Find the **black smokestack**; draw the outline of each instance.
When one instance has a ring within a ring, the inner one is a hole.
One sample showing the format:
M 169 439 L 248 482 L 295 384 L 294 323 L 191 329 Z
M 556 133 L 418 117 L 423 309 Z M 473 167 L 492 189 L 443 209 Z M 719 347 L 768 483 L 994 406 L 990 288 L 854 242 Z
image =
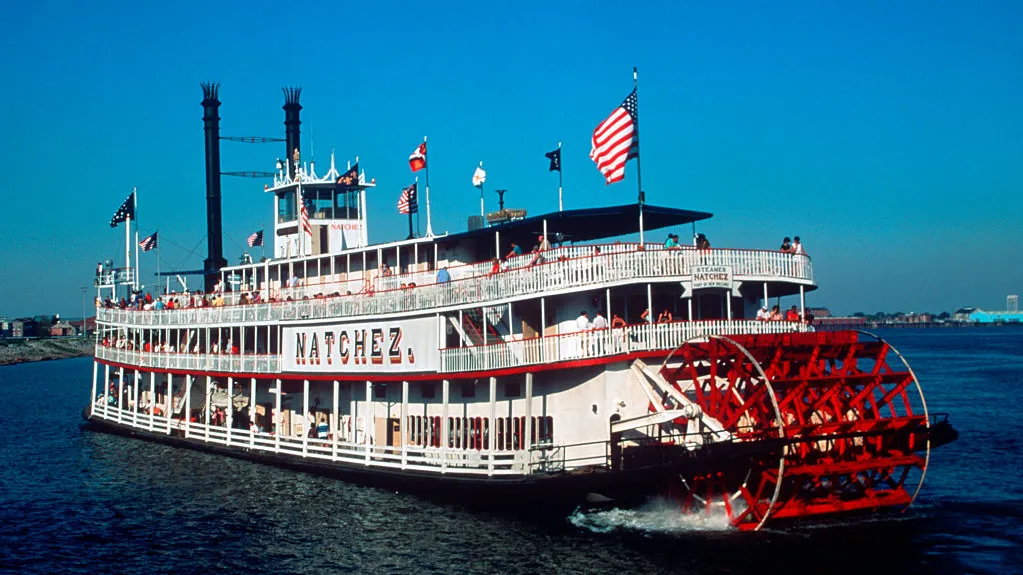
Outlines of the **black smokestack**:
M 302 107 L 299 103 L 299 99 L 301 92 L 301 87 L 285 87 L 283 90 L 285 98 L 285 104 L 282 109 L 286 112 L 285 120 L 286 134 L 286 158 L 289 162 L 289 175 L 294 177 L 296 168 L 298 167 L 296 157 L 300 148 L 300 124 L 299 113 Z
M 207 234 L 208 256 L 204 263 L 206 291 L 211 291 L 218 278 L 218 271 L 228 264 L 223 256 L 222 242 L 220 161 L 218 109 L 221 103 L 218 99 L 220 83 L 201 83 L 204 98 L 202 102 L 205 138 L 206 176 Z

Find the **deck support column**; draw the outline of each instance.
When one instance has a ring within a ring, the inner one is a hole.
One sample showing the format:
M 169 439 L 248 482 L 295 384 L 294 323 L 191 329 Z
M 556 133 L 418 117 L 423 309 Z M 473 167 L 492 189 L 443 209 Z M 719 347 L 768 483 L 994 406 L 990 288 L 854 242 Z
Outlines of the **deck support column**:
M 275 401 L 275 410 L 272 419 L 272 428 L 274 435 L 274 447 L 275 453 L 280 453 L 280 441 L 282 422 L 283 421 L 281 409 L 282 391 L 282 379 L 276 378 Z
M 123 406 L 123 397 L 124 375 L 124 368 L 120 366 L 119 371 L 119 378 L 118 391 L 117 404 L 118 410 L 117 417 L 117 421 L 121 422 L 122 418 Z
M 303 457 L 307 456 L 308 450 L 308 439 L 311 429 L 315 424 L 309 412 L 309 394 L 310 384 L 308 378 L 303 381 L 303 417 L 304 419 L 302 427 L 302 453 Z
M 402 380 L 402 399 L 400 416 L 401 466 L 403 470 L 407 468 L 407 457 L 408 435 L 409 430 L 407 421 L 409 413 L 408 407 L 409 399 L 409 382 L 406 380 Z
M 340 388 L 338 380 L 333 380 L 333 397 L 331 430 L 332 446 L 332 459 L 337 460 L 338 436 L 341 428 L 339 418 L 339 414 Z
M 654 323 L 654 318 L 655 312 L 652 305 L 652 284 L 648 282 L 646 291 L 647 295 L 647 323 L 650 324 Z
M 364 459 L 365 465 L 369 465 L 371 450 L 370 429 L 375 427 L 375 411 L 372 404 L 372 381 L 366 380 L 366 402 L 367 412 L 364 416 L 364 434 L 365 450 Z
M 104 364 L 103 403 L 103 417 L 108 419 L 109 415 L 108 413 L 110 382 L 110 368 L 109 364 Z
M 155 424 L 154 418 L 155 396 L 155 372 L 150 372 L 150 387 L 148 399 L 149 413 L 149 430 L 153 432 Z
M 95 412 L 95 402 L 97 399 L 97 390 L 98 367 L 98 363 L 94 359 L 93 366 L 92 391 L 90 398 L 89 414 L 91 418 Z
M 165 395 L 165 408 L 164 415 L 166 419 L 167 427 L 166 431 L 168 435 L 171 433 L 172 407 L 172 395 L 173 377 L 171 373 L 167 373 L 167 387 Z
M 255 377 L 252 377 L 250 381 L 250 400 L 249 404 L 250 434 L 250 447 L 254 448 L 254 442 L 256 434 L 258 431 L 258 425 L 256 425 L 257 412 L 256 409 L 256 402 L 257 382 Z
M 545 297 L 540 297 L 541 319 L 541 327 L 540 336 L 541 340 L 540 342 L 539 359 L 540 363 L 546 363 L 546 339 L 542 339 L 546 337 L 546 306 Z
M 533 384 L 534 376 L 532 372 L 525 373 L 525 423 L 523 427 L 522 432 L 526 439 L 525 443 L 527 451 L 531 449 L 533 441 L 531 433 L 532 425 L 532 410 Z M 526 471 L 529 471 L 527 462 L 527 467 Z
M 131 410 L 131 422 L 133 426 L 138 427 L 138 403 L 139 373 L 137 368 L 135 371 L 135 378 L 132 382 L 131 389 L 131 393 L 134 398 L 132 401 Z
M 233 427 L 233 377 L 229 376 L 228 378 L 227 397 L 226 432 L 226 441 L 227 445 L 231 445 L 231 435 Z
M 688 320 L 693 322 L 693 294 L 690 292 L 687 303 L 688 311 Z
M 800 300 L 800 319 L 801 321 L 806 318 L 805 305 L 805 286 L 801 285 L 799 286 Z
M 768 284 L 765 280 L 765 282 L 763 282 L 763 303 L 762 305 L 766 307 L 769 305 L 768 292 Z
M 486 447 L 489 452 L 488 459 L 488 475 L 492 475 L 494 471 L 494 453 L 496 445 L 496 401 L 497 377 L 489 377 L 489 401 L 490 407 L 489 424 L 489 431 L 487 435 L 487 445 Z
M 727 321 L 731 321 L 733 316 L 732 315 L 732 294 L 730 289 L 726 290 L 724 295 L 726 302 L 726 314 Z
M 208 375 L 206 376 L 205 395 L 204 403 L 205 415 L 204 428 L 205 432 L 204 441 L 209 442 L 209 430 L 212 418 L 211 415 L 211 397 L 212 377 Z
M 184 392 L 184 409 L 183 420 L 185 427 L 185 438 L 190 437 L 190 423 L 191 401 L 191 388 L 193 379 L 191 375 L 186 375 L 186 386 Z
M 441 469 L 442 473 L 445 473 L 447 469 L 450 440 L 450 434 L 451 432 L 449 418 L 449 398 L 450 382 L 447 378 L 442 381 L 442 415 L 441 438 L 441 454 L 442 458 Z

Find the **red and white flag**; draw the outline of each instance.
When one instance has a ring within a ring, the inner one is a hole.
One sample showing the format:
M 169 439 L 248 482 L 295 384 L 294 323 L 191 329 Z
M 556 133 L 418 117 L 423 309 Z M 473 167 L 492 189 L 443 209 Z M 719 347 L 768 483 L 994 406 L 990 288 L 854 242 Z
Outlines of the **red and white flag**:
M 409 160 L 411 171 L 415 172 L 426 167 L 426 141 L 420 144 L 410 156 Z
M 301 225 L 304 232 L 310 236 L 312 236 L 312 231 L 307 210 L 303 201 L 300 212 L 301 214 Z
M 638 121 L 638 93 L 634 90 L 613 113 L 598 125 L 592 136 L 590 156 L 604 176 L 607 184 L 623 180 L 625 164 L 629 159 L 638 158 L 639 152 Z

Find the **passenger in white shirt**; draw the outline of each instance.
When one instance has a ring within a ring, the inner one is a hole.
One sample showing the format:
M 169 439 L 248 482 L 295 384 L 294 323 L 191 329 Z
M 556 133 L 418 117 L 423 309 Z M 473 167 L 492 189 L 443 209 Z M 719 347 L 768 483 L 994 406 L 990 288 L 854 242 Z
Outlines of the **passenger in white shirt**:
M 580 315 L 576 320 L 577 330 L 581 331 L 589 329 L 591 325 L 586 311 L 582 311 Z
M 603 329 L 607 328 L 607 321 L 598 310 L 592 323 L 592 328 L 596 330 Z
M 760 321 L 766 321 L 770 319 L 770 315 L 766 305 L 763 305 L 757 313 L 756 319 Z

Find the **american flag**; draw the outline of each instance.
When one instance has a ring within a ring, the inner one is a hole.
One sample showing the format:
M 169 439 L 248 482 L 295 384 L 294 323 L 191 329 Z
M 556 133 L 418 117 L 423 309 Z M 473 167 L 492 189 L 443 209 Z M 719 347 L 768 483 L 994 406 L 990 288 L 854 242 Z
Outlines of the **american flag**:
M 126 221 L 127 218 L 135 219 L 135 191 L 133 191 L 125 201 L 124 201 L 110 221 L 110 227 L 114 228 L 117 227 L 118 223 Z
M 418 212 L 417 189 L 417 183 L 413 183 L 412 185 L 404 189 L 403 189 L 397 205 L 399 213 L 406 214 L 413 214 Z
M 301 216 L 301 224 L 303 231 L 307 234 L 311 236 L 312 235 L 312 231 L 307 210 L 304 202 L 303 202 L 300 210 Z
M 625 164 L 629 159 L 638 158 L 639 152 L 638 119 L 638 98 L 635 88 L 618 108 L 614 110 L 608 118 L 599 124 L 593 133 L 590 156 L 604 176 L 607 184 L 621 181 L 624 177 Z
M 154 232 L 152 235 L 148 236 L 139 242 L 139 246 L 142 251 L 149 251 L 157 247 L 157 233 L 159 232 Z
M 258 230 L 260 231 L 255 232 L 248 237 L 247 242 L 249 247 L 262 246 L 263 244 L 263 230 Z

